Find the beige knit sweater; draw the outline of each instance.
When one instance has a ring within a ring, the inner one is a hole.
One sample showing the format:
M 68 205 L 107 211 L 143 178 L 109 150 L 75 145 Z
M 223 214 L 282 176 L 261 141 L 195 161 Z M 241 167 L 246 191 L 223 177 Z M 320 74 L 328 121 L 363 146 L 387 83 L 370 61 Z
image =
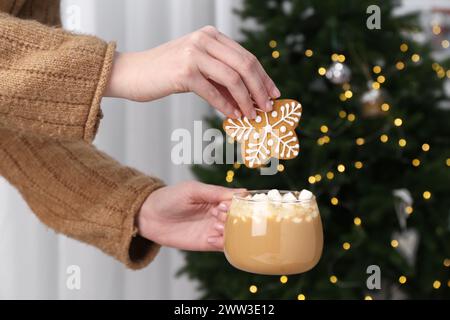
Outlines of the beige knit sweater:
M 144 175 L 136 170 L 123 166 L 90 144 L 95 136 L 101 116 L 100 102 L 111 68 L 115 47 L 114 43 L 108 44 L 93 36 L 75 35 L 47 25 L 59 25 L 59 2 L 55 0 L 0 0 L 0 174 L 19 190 L 30 207 L 41 221 L 57 231 L 95 246 L 134 269 L 146 266 L 156 256 L 159 246 L 137 235 L 134 220 L 143 202 L 152 191 L 162 186 L 162 181 Z

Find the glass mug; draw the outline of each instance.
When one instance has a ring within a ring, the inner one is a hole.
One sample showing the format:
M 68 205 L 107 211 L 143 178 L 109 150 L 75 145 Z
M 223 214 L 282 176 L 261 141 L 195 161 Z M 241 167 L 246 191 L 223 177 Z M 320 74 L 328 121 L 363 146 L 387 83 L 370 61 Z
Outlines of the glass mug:
M 286 202 L 270 200 L 257 200 L 250 197 L 257 193 L 267 193 L 267 189 L 234 194 L 225 225 L 224 238 L 225 243 L 224 248 L 225 255 L 229 263 L 240 270 L 258 274 L 273 275 L 285 275 L 303 273 L 313 268 L 318 262 L 321 256 L 323 245 L 323 233 L 321 220 L 318 207 L 314 196 L 307 200 L 298 200 L 299 192 L 291 191 L 295 196 L 297 200 Z M 280 191 L 281 195 L 288 193 L 289 191 Z

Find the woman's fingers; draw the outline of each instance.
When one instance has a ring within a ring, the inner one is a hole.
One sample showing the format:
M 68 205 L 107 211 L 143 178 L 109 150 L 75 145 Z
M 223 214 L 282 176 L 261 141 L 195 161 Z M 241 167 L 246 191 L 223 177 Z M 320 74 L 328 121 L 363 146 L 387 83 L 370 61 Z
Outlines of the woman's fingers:
M 207 241 L 209 245 L 210 245 L 212 250 L 221 251 L 223 251 L 224 244 L 224 240 L 223 236 L 211 236 L 207 238 Z
M 212 80 L 217 83 L 218 83 L 227 88 L 230 93 L 239 106 L 243 114 L 252 119 L 256 117 L 256 111 L 248 90 L 239 74 L 230 67 L 218 60 L 204 53 L 199 53 L 198 67 L 201 73 L 207 78 Z
M 232 118 L 238 118 L 241 116 L 241 112 L 229 101 L 222 94 L 215 86 L 206 79 L 205 79 L 203 75 L 199 74 L 192 81 L 190 85 L 190 89 L 204 99 L 222 113 L 226 116 Z
M 205 43 L 205 51 L 213 57 L 229 66 L 238 73 L 245 84 L 248 90 L 259 108 L 265 111 L 269 111 L 273 108 L 269 98 L 272 95 L 267 90 L 259 71 L 259 61 L 252 55 L 243 55 L 234 49 L 216 40 Z
M 235 114 L 237 118 L 241 117 L 242 115 L 242 113 L 241 113 L 238 105 L 230 93 L 227 88 L 217 83 L 210 79 L 209 80 L 216 88 L 229 103 L 234 106 L 235 110 Z
M 254 55 L 252 54 L 237 42 L 228 37 L 213 27 L 207 27 L 203 28 L 203 31 L 209 34 L 209 35 L 225 45 L 236 50 L 239 54 L 244 56 L 250 59 L 254 59 Z M 268 93 L 271 98 L 279 98 L 281 94 L 279 90 L 276 86 L 272 79 L 271 79 L 257 59 L 256 62 L 256 66 L 259 73 L 266 87 Z
M 266 88 L 271 98 L 278 98 L 282 95 L 279 90 L 276 86 L 274 82 L 270 77 L 262 66 L 260 62 L 257 60 L 256 68 L 259 73 Z M 248 57 L 253 57 L 255 56 L 243 47 L 237 42 L 229 38 L 225 35 L 219 32 L 216 38 L 220 42 L 234 49 L 241 54 Z
M 224 224 L 222 223 L 215 223 L 214 228 L 220 235 L 223 235 L 224 231 Z

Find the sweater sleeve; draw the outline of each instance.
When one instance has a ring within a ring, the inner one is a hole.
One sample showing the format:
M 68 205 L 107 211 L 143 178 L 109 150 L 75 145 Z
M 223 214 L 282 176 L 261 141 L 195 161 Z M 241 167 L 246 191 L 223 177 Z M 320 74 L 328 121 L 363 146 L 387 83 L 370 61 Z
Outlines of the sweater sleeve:
M 152 261 L 159 249 L 158 245 L 139 236 L 134 225 L 135 217 L 148 194 L 164 185 L 159 179 L 149 177 L 133 169 L 121 165 L 91 145 L 81 141 L 63 141 L 35 136 L 19 135 L 15 132 L 0 128 L 0 174 L 18 189 L 32 210 L 42 222 L 57 231 L 79 240 L 95 246 L 122 262 L 129 267 L 135 269 L 142 268 Z
M 0 128 L 43 137 L 52 137 L 61 140 L 83 140 L 89 142 L 93 140 L 101 117 L 100 104 L 102 95 L 108 80 L 115 51 L 115 44 L 105 42 L 95 37 L 86 35 L 75 35 L 57 28 L 49 27 L 35 21 L 18 19 L 5 13 L 0 13 Z

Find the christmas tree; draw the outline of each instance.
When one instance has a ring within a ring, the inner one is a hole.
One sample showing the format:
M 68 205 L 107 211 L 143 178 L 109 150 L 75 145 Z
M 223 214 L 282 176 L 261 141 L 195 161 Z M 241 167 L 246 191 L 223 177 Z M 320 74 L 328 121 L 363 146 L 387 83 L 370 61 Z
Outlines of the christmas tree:
M 450 147 L 450 113 L 443 106 L 447 99 L 444 90 L 445 78 L 450 77 L 449 62 L 434 60 L 430 43 L 416 40 L 415 35 L 424 31 L 416 14 L 398 16 L 393 14 L 397 1 L 273 0 L 245 0 L 239 13 L 242 18 L 255 20 L 259 28 L 243 30 L 245 37 L 244 46 L 258 57 L 281 90 L 284 97 L 299 100 L 304 108 L 298 131 L 301 151 L 296 159 L 280 163 L 277 175 L 263 176 L 258 170 L 245 168 L 237 163 L 230 165 L 196 166 L 193 170 L 200 180 L 210 183 L 252 189 L 311 190 L 317 197 L 324 228 L 325 246 L 319 265 L 307 273 L 288 277 L 263 276 L 246 273 L 232 268 L 221 253 L 187 253 L 187 262 L 182 272 L 199 281 L 204 298 L 244 299 L 305 299 L 450 298 Z M 380 267 L 381 290 L 369 290 L 366 283 L 368 277 L 367 268 L 372 265 Z M 373 3 L 380 9 L 380 29 L 369 29 L 366 23 L 370 15 L 366 10 Z M 220 128 L 222 119 L 209 119 L 211 126 Z

